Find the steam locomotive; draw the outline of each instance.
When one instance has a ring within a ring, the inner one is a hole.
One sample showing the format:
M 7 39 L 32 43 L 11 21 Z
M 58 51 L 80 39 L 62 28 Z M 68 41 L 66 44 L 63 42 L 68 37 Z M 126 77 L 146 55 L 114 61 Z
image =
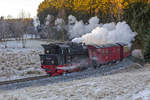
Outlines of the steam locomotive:
M 86 66 L 87 67 L 86 63 L 88 63 L 88 66 L 93 66 L 94 68 L 99 67 L 105 64 L 111 63 L 115 63 L 116 61 L 120 61 L 125 58 L 131 55 L 131 51 L 127 44 L 119 43 L 103 45 L 97 46 L 99 45 L 89 45 L 79 44 L 71 42 L 67 42 L 69 43 L 53 43 L 41 46 L 44 48 L 44 54 L 40 54 L 41 66 L 46 72 L 48 74 L 51 76 L 62 75 L 60 74 L 67 73 L 77 71 L 79 71 L 85 66 L 80 64 L 83 59 Z
M 40 54 L 41 65 L 43 66 L 41 66 L 44 70 L 45 68 L 46 73 L 50 75 L 50 76 L 54 76 L 62 74 L 67 72 L 68 74 L 68 72 L 79 71 L 79 66 L 76 64 L 79 64 L 81 59 L 85 59 L 88 58 L 88 51 L 87 46 L 83 45 L 84 44 L 80 44 L 69 42 L 65 43 L 54 43 L 42 45 L 42 46 L 44 49 L 44 54 Z

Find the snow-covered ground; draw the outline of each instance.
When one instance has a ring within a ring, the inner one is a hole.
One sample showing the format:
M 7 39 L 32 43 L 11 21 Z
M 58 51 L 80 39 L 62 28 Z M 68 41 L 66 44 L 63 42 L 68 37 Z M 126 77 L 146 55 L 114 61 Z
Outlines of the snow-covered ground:
M 70 81 L 61 82 L 61 81 L 56 83 L 50 84 L 44 86 L 40 86 L 28 87 L 16 90 L 10 90 L 8 91 L 0 90 L 0 100 L 150 100 L 150 64 L 147 64 L 143 67 L 139 66 L 137 66 L 137 64 L 127 70 L 109 75 L 103 76 L 102 75 L 95 77 L 94 76 L 76 80 Z M 3 49 L 5 48 L 0 48 L 0 81 L 26 77 L 28 77 L 40 75 L 44 75 L 45 73 L 40 67 L 40 61 L 39 54 L 43 53 L 43 49 L 41 47 L 37 48 L 33 47 L 34 48 L 24 48 L 26 49 L 18 48 L 11 48 Z
M 22 41 L 20 40 L 10 40 L 6 42 L 0 42 L 0 48 L 4 48 L 5 46 L 6 44 L 9 50 L 10 47 L 11 48 L 22 48 Z M 25 47 L 28 48 L 41 48 L 41 44 L 45 44 L 48 42 L 45 40 L 38 40 L 28 39 L 30 40 L 26 40 L 25 43 Z
M 26 38 L 30 40 L 26 40 L 25 47 L 27 48 L 22 48 L 22 41 L 16 40 L 9 40 L 5 42 L 0 42 L 0 81 L 16 79 L 19 79 L 25 77 L 29 77 L 33 76 L 42 75 L 46 73 L 40 68 L 40 59 L 39 54 L 43 53 L 43 47 L 42 49 L 41 44 L 47 44 L 47 41 L 45 40 L 38 40 L 30 39 L 29 35 L 28 37 Z M 4 48 L 6 44 L 8 48 Z
M 30 87 L 17 90 L 3 91 L 0 90 L 0 100 L 150 100 L 150 64 L 148 64 L 141 68 L 137 67 L 137 65 L 135 65 L 131 68 L 125 71 L 119 72 L 111 75 L 95 77 L 86 78 L 84 79 L 71 81 L 65 82 L 61 82 L 53 84 L 45 85 L 47 86 Z
M 0 81 L 6 80 L 10 80 L 18 78 L 29 77 L 29 76 L 32 77 L 30 76 L 42 75 L 46 73 L 41 69 L 40 64 L 40 60 L 39 53 L 40 55 L 43 51 L 43 49 L 41 48 L 23 48 L 25 49 L 21 48 L 6 48 L 8 49 L 1 48 L 0 51 Z

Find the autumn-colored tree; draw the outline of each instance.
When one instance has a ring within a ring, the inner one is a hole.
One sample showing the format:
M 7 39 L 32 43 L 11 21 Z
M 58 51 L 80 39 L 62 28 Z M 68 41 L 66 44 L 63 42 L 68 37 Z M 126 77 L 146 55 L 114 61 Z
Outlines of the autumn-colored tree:
M 39 5 L 38 14 L 39 18 L 40 16 L 40 20 L 43 24 L 43 21 L 48 14 L 50 14 L 56 17 L 62 8 L 65 12 L 66 17 L 71 14 L 75 16 L 78 20 L 82 20 L 81 19 L 85 22 L 91 17 L 97 15 L 102 21 L 107 22 L 118 20 L 121 20 L 122 18 L 123 8 L 124 8 L 128 5 L 127 2 L 124 3 L 125 0 L 45 0 Z
M 45 17 L 49 14 L 54 16 L 55 18 L 60 17 L 58 18 L 63 18 L 63 19 L 67 24 L 67 20 L 66 20 L 69 15 L 71 15 L 75 16 L 77 20 L 84 20 L 82 21 L 88 23 L 89 18 L 93 17 L 94 16 L 98 16 L 99 19 L 100 17 L 100 21 L 104 23 L 109 22 L 116 22 L 124 20 L 130 25 L 132 29 L 138 33 L 135 44 L 136 48 L 143 48 L 145 45 L 145 40 L 144 42 L 145 34 L 148 34 L 143 31 L 143 30 L 147 30 L 150 25 L 149 23 L 150 13 L 150 0 L 45 0 L 39 5 L 38 14 L 39 18 L 42 24 L 44 21 Z

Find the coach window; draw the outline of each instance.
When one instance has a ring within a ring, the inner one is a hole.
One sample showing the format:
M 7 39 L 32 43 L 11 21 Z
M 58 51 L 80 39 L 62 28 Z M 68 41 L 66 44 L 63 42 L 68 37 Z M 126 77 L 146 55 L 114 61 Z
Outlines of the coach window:
M 104 48 L 103 50 L 102 48 L 102 56 L 104 56 L 105 52 Z
M 108 56 L 108 49 L 106 49 L 106 56 Z
M 124 48 L 124 52 L 128 52 L 129 50 L 128 51 L 128 46 L 124 46 L 123 50 Z
M 111 50 L 113 49 L 110 49 L 109 51 L 110 57 L 111 55 Z
M 119 49 L 118 47 L 117 52 L 120 53 L 120 48 Z

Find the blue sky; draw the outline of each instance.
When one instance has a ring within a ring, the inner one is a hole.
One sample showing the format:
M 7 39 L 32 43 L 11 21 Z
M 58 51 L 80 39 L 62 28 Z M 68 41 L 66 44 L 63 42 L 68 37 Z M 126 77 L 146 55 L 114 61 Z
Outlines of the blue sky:
M 20 12 L 21 12 L 22 8 L 26 13 L 30 13 L 31 14 L 31 18 L 32 17 L 36 16 L 38 5 L 43 1 L 45 0 L 0 0 L 0 16 L 8 17 L 6 16 L 10 15 L 14 17 L 12 18 L 16 18 L 18 17 Z

